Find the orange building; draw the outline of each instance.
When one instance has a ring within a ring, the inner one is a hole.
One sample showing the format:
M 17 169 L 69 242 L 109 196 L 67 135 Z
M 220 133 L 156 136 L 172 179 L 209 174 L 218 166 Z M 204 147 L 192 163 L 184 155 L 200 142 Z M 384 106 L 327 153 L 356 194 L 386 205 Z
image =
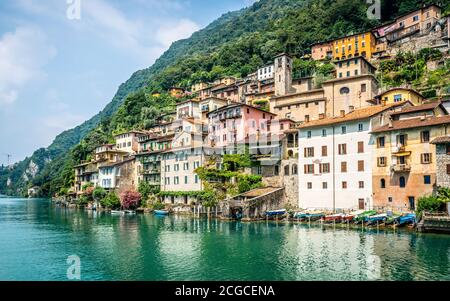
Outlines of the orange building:
M 341 60 L 351 58 L 357 56 L 362 56 L 367 59 L 371 59 L 373 54 L 376 50 L 376 37 L 372 32 L 368 31 L 369 32 L 360 33 L 351 35 L 337 39 L 332 42 L 333 54 L 333 60 Z

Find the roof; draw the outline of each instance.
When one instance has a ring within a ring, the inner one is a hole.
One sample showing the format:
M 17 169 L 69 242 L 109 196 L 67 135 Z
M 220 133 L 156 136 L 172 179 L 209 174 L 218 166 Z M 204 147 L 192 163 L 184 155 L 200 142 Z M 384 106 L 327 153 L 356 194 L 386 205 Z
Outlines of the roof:
M 188 100 L 187 100 L 180 102 L 176 104 L 177 106 L 192 102 L 199 103 L 199 100 L 194 99 L 190 99 Z
M 394 91 L 402 90 L 414 93 L 415 94 L 424 98 L 422 94 L 421 94 L 417 91 L 413 89 L 408 88 L 394 87 L 396 88 L 392 88 L 376 96 L 377 97 L 381 97 L 386 94 L 391 92 Z
M 216 113 L 220 111 L 224 111 L 231 108 L 238 107 L 246 107 L 260 111 L 271 115 L 276 116 L 276 114 L 247 104 L 234 102 L 228 105 L 217 109 L 208 113 L 207 112 L 207 116 L 212 115 L 210 114 Z
M 430 7 L 434 6 L 440 9 L 442 9 L 442 7 L 436 4 L 432 3 L 433 4 L 424 5 L 423 7 L 413 10 L 412 10 L 401 15 L 395 18 L 396 21 L 404 17 L 416 12 L 421 11 Z
M 320 44 L 324 44 L 329 43 L 346 38 L 352 37 L 358 35 L 369 33 L 373 35 L 375 34 L 370 30 L 366 30 L 368 31 L 357 32 L 359 33 L 350 34 L 343 36 L 331 39 L 326 40 L 321 42 L 317 42 L 310 45 L 310 46 L 314 46 Z
M 431 102 L 429 103 L 423 104 L 421 105 L 408 107 L 403 109 L 400 111 L 391 113 L 391 115 L 401 115 L 401 114 L 417 112 L 424 111 L 433 110 L 442 104 L 439 102 Z
M 367 77 L 371 77 L 372 78 L 378 82 L 378 81 L 374 75 L 372 74 L 363 74 L 361 75 L 346 77 L 331 79 L 323 82 L 323 84 L 333 83 L 341 81 L 351 80 L 356 79 Z
M 401 102 L 392 104 L 383 106 L 384 105 L 372 106 L 368 107 L 354 110 L 354 111 L 347 114 L 343 117 L 337 117 L 311 121 L 303 124 L 299 128 L 301 129 L 306 128 L 310 128 L 320 126 L 325 126 L 347 122 L 365 119 L 369 118 L 384 111 L 400 106 L 405 104 L 407 102 Z
M 450 114 L 445 116 L 435 117 L 431 117 L 423 119 L 423 117 L 414 118 L 402 120 L 396 120 L 392 121 L 392 127 L 388 124 L 381 127 L 372 131 L 372 133 L 376 133 L 392 131 L 398 130 L 418 128 L 419 127 L 433 126 L 445 124 L 450 124 Z
M 137 130 L 132 130 L 124 132 L 123 132 L 119 134 L 113 136 L 116 137 L 126 134 L 147 134 L 146 132 Z
M 130 162 L 134 161 L 135 159 L 135 157 L 133 156 L 118 162 L 109 163 L 99 166 L 99 169 L 104 168 L 110 167 L 117 166 Z
M 433 144 L 446 144 L 450 143 L 450 136 L 440 136 L 442 137 L 438 137 L 434 139 L 429 143 Z

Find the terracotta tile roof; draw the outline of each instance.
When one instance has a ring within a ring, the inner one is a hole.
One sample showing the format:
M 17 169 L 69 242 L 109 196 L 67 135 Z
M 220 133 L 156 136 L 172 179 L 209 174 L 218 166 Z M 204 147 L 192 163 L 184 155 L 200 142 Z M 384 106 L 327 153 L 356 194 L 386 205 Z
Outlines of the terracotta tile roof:
M 354 110 L 353 112 L 349 113 L 343 117 L 328 118 L 324 119 L 311 121 L 303 124 L 299 127 L 300 129 L 305 128 L 309 128 L 313 127 L 329 125 L 358 120 L 370 118 L 371 117 L 382 112 L 405 104 L 407 102 L 396 103 L 383 106 L 381 105 L 375 106 L 371 106 L 364 108 Z
M 392 121 L 392 127 L 389 126 L 389 124 L 383 126 L 371 132 L 375 133 L 399 130 L 404 129 L 409 129 L 428 126 L 432 126 L 444 124 L 450 124 L 450 114 L 445 116 L 437 117 L 430 117 L 422 120 L 422 117 L 400 120 Z
M 442 103 L 434 101 L 436 102 L 432 102 L 421 105 L 408 107 L 409 108 L 405 108 L 400 111 L 391 113 L 391 115 L 401 115 L 401 114 L 417 112 L 424 111 L 433 110 L 439 106 Z
M 442 137 L 438 137 L 434 139 L 429 143 L 433 144 L 445 144 L 450 143 L 450 136 L 440 136 Z

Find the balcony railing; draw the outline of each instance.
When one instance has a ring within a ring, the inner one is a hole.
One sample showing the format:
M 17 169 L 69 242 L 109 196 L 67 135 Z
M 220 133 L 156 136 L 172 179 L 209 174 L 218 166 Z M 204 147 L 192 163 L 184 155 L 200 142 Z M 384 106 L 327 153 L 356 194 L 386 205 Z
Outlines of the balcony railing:
M 411 166 L 408 164 L 395 164 L 391 166 L 392 171 L 397 172 L 410 172 L 411 170 Z

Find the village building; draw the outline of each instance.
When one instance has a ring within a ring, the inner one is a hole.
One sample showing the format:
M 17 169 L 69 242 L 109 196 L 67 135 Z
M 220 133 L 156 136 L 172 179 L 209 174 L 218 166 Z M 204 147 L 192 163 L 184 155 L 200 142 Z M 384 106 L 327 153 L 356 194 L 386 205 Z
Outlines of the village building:
M 397 102 L 409 101 L 415 105 L 421 105 L 424 100 L 424 96 L 415 90 L 407 88 L 396 87 L 383 92 L 375 97 L 375 102 L 378 104 L 384 103 L 387 104 L 391 104 Z
M 228 100 L 215 97 L 209 97 L 200 101 L 201 117 L 202 120 L 207 120 L 207 114 L 212 111 L 216 110 L 222 107 L 227 105 L 229 101 Z
M 116 141 L 116 149 L 122 151 L 127 152 L 131 154 L 134 154 L 138 152 L 139 148 L 138 138 L 145 133 L 141 131 L 130 131 L 128 132 L 116 135 L 114 137 Z
M 431 143 L 436 138 L 448 135 L 448 127 L 450 123 L 450 118 L 442 105 L 426 104 L 421 106 L 406 108 L 401 112 L 396 112 L 389 123 L 372 131 L 374 144 L 373 175 L 374 206 L 379 209 L 388 209 L 400 211 L 416 210 L 418 199 L 422 196 L 431 194 L 436 188 L 436 145 Z
M 135 183 L 136 175 L 136 164 L 134 156 L 130 156 L 123 159 L 123 160 L 115 162 L 108 162 L 99 164 L 98 169 L 99 178 L 98 179 L 99 186 L 107 190 L 114 190 L 119 194 L 126 191 L 135 191 L 137 188 L 137 183 Z
M 311 57 L 312 59 L 317 61 L 324 60 L 331 60 L 333 57 L 333 43 L 330 41 L 324 41 L 326 42 L 321 42 L 311 45 Z
M 274 66 L 272 63 L 271 65 L 267 65 L 258 69 L 257 72 L 257 77 L 258 81 L 261 81 L 274 78 Z
M 178 87 L 171 87 L 168 92 L 169 92 L 169 95 L 176 98 L 180 98 L 186 95 L 186 90 L 182 88 Z
M 373 129 L 384 125 L 388 117 L 388 113 L 402 105 L 401 103 L 384 106 L 374 106 L 357 109 L 342 116 L 307 122 L 300 126 L 299 151 L 299 164 L 300 172 L 298 184 L 299 198 L 299 208 L 313 208 L 332 211 L 343 211 L 357 209 L 367 210 L 373 208 L 372 189 L 372 163 L 373 141 L 370 133 Z
M 436 150 L 435 154 L 436 162 L 436 183 L 437 187 L 450 187 L 450 136 L 447 132 L 447 134 L 443 136 L 437 137 L 431 141 L 431 144 L 436 145 Z
M 371 59 L 376 46 L 376 38 L 374 34 L 370 31 L 367 32 L 359 33 L 351 35 L 336 39 L 332 42 L 333 52 L 333 60 L 343 60 L 351 58 L 360 56 L 364 57 L 369 60 Z

